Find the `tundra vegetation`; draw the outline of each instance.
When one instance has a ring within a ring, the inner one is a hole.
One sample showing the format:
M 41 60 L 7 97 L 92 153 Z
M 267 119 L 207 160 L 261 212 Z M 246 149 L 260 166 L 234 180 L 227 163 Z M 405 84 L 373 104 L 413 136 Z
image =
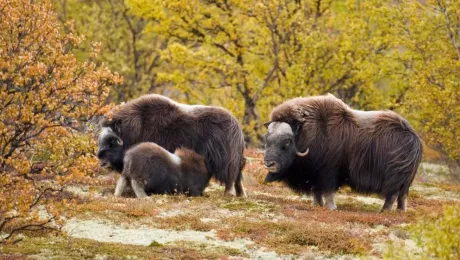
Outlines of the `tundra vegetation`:
M 162 258 L 279 257 L 287 258 L 342 255 L 398 258 L 459 258 L 459 226 L 460 101 L 460 2 L 453 0 L 400 1 L 312 0 L 216 1 L 194 0 L 104 0 L 94 1 L 74 0 L 0 1 L 0 257 L 85 258 L 106 257 L 110 258 L 145 257 Z M 244 152 L 248 160 L 244 172 L 249 199 L 222 197 L 223 188 L 213 183 L 205 191 L 205 196 L 193 198 L 157 195 L 144 199 L 112 197 L 116 179 L 100 168 L 95 155 L 97 150 L 93 128 L 95 115 L 106 113 L 111 106 L 151 92 L 163 94 L 188 104 L 220 105 L 232 112 L 242 124 L 249 146 L 258 147 L 265 131 L 263 127 L 273 107 L 292 97 L 332 93 L 355 109 L 371 110 L 386 109 L 395 110 L 409 120 L 428 148 L 408 198 L 407 213 L 389 212 L 377 215 L 381 199 L 362 197 L 345 188 L 338 191 L 338 210 L 332 212 L 311 205 L 311 197 L 303 197 L 276 183 L 264 185 L 263 155 L 254 147 Z M 96 228 L 93 233 L 83 228 Z

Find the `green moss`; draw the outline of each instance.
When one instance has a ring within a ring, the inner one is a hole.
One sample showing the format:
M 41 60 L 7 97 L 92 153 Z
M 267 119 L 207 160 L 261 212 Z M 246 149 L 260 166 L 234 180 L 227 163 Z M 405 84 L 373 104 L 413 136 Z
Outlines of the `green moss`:
M 165 218 L 154 218 L 160 228 L 167 229 L 171 229 L 180 231 L 184 230 L 209 231 L 215 228 L 215 224 L 202 222 L 199 216 L 191 215 L 184 215 L 186 214 Z
M 238 211 L 259 212 L 270 212 L 274 211 L 275 207 L 275 205 L 271 203 L 268 203 L 264 201 L 247 200 L 243 199 L 232 199 L 232 201 L 225 203 L 221 204 L 220 207 L 225 208 L 232 211 Z
M 160 243 L 156 241 L 152 241 L 149 246 L 152 247 L 163 247 L 163 244 Z
M 201 251 L 205 251 L 210 256 L 211 260 L 212 258 L 216 258 L 216 259 L 222 256 L 244 257 L 248 257 L 250 256 L 246 253 L 236 248 L 221 246 L 211 246 L 207 244 L 203 243 L 187 241 L 178 241 L 174 243 L 174 245 L 185 248 L 193 249 Z
M 339 203 L 337 203 L 339 210 L 353 211 L 356 212 L 364 212 L 375 213 L 379 212 L 383 204 L 383 199 L 382 201 L 382 205 L 376 204 L 375 203 L 371 204 L 365 203 L 352 198 L 347 198 L 346 201 L 343 201 Z
M 49 236 L 45 237 L 25 238 L 23 241 L 13 245 L 5 245 L 0 248 L 0 252 L 6 255 L 21 255 L 31 257 L 38 257 L 48 259 L 92 259 L 102 256 L 109 259 L 125 259 L 129 258 L 152 259 L 213 259 L 231 256 L 248 256 L 235 249 L 222 247 L 212 248 L 212 250 L 204 247 L 184 246 L 183 244 L 171 245 L 162 245 L 154 241 L 150 246 L 127 245 L 115 243 L 103 243 L 92 240 L 63 237 L 55 237 Z

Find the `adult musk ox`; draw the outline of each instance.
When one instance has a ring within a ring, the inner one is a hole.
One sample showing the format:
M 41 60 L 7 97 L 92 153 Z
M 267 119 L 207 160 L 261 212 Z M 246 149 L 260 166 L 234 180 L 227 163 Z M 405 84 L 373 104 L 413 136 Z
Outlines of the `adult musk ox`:
M 323 206 L 323 195 L 328 209 L 335 209 L 334 194 L 341 185 L 349 185 L 353 190 L 363 193 L 376 193 L 384 196 L 385 202 L 382 211 L 391 209 L 397 198 L 397 209 L 405 210 L 405 200 L 421 159 L 422 147 L 420 139 L 406 120 L 392 111 L 362 111 L 354 110 L 332 95 L 328 95 L 303 98 L 297 98 L 289 100 L 274 108 L 271 114 L 271 121 L 266 124 L 268 128 L 264 158 L 264 163 L 269 172 L 265 180 L 266 182 L 279 181 L 285 182 L 290 188 L 303 193 L 313 193 L 313 203 Z
M 137 197 L 141 198 L 151 194 L 185 194 L 189 196 L 201 196 L 211 177 L 207 173 L 204 157 L 191 150 L 184 148 L 180 148 L 176 149 L 175 153 L 171 153 L 154 143 L 148 142 L 144 142 L 134 146 L 126 151 L 124 158 L 124 165 L 123 170 L 116 187 L 115 196 L 121 196 L 123 191 L 129 183 Z
M 151 94 L 143 96 L 120 106 L 114 111 L 111 119 L 103 118 L 100 123 L 102 130 L 100 137 L 100 143 L 111 143 L 107 141 L 101 142 L 101 139 L 112 139 L 112 143 L 122 143 L 122 147 L 99 145 L 98 157 L 103 161 L 110 161 L 115 170 L 121 172 L 123 168 L 123 159 L 125 151 L 133 145 L 142 142 L 153 142 L 173 153 L 179 147 L 191 149 L 204 157 L 207 170 L 209 175 L 214 177 L 225 184 L 225 195 L 246 196 L 242 181 L 242 170 L 245 161 L 243 156 L 244 146 L 243 132 L 237 120 L 226 110 L 220 107 L 182 104 L 160 95 Z

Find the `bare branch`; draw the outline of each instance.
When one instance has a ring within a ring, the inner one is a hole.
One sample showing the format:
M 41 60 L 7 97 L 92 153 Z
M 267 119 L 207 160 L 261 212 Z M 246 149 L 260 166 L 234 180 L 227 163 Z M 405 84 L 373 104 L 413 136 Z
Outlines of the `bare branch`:
M 0 244 L 4 243 L 6 241 L 11 238 L 14 234 L 20 231 L 27 230 L 34 230 L 53 229 L 53 228 L 45 226 L 51 222 L 55 219 L 55 215 L 44 222 L 42 223 L 34 224 L 30 224 L 19 227 L 12 230 L 9 233 L 6 237 L 1 240 L 0 239 Z M 39 229 L 32 229 L 30 228 L 35 228 L 35 227 Z
M 456 52 L 458 60 L 460 60 L 460 47 L 459 47 L 455 37 L 454 32 L 452 28 L 451 21 L 446 7 L 442 5 L 442 1 L 440 1 L 438 0 L 438 4 L 442 13 L 443 13 L 446 23 L 449 38 Z

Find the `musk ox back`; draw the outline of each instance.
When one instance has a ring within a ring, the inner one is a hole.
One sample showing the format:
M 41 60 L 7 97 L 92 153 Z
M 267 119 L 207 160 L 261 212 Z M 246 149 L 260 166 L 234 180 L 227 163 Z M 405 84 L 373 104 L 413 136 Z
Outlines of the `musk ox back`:
M 102 129 L 110 128 L 113 133 L 120 138 L 123 144 L 123 151 L 140 142 L 153 142 L 173 153 L 179 147 L 191 149 L 204 157 L 207 170 L 209 175 L 214 177 L 225 184 L 225 194 L 235 194 L 239 196 L 246 196 L 242 182 L 242 169 L 244 165 L 244 159 L 243 155 L 244 147 L 243 133 L 238 121 L 225 109 L 212 106 L 195 106 L 180 104 L 170 99 L 160 95 L 146 95 L 119 106 L 113 113 L 112 118 L 105 118 L 100 122 Z M 108 159 L 114 165 L 120 165 L 120 172 L 123 167 L 122 156 L 115 156 L 118 162 Z M 99 149 L 98 157 L 102 158 L 107 151 Z
M 277 181 L 283 181 L 290 187 L 300 192 L 307 193 L 313 192 L 314 197 L 313 202 L 322 206 L 324 197 L 328 208 L 335 209 L 334 194 L 339 187 L 346 184 L 356 191 L 364 193 L 376 193 L 385 197 L 385 203 L 382 210 L 390 210 L 394 202 L 398 198 L 398 209 L 405 210 L 405 200 L 421 160 L 422 148 L 420 139 L 406 120 L 392 111 L 363 111 L 353 110 L 339 99 L 330 94 L 325 96 L 292 99 L 276 107 L 271 114 L 271 122 L 267 123 L 268 129 L 264 159 L 264 163 L 269 172 L 266 178 L 266 182 Z
M 204 157 L 191 150 L 184 148 L 178 148 L 175 153 L 171 153 L 154 143 L 148 142 L 144 142 L 134 146 L 127 151 L 124 157 L 124 166 L 123 171 L 117 183 L 115 196 L 120 196 L 127 185 L 130 183 L 137 197 L 141 198 L 151 194 L 184 194 L 190 196 L 201 196 L 210 179 L 207 173 Z

